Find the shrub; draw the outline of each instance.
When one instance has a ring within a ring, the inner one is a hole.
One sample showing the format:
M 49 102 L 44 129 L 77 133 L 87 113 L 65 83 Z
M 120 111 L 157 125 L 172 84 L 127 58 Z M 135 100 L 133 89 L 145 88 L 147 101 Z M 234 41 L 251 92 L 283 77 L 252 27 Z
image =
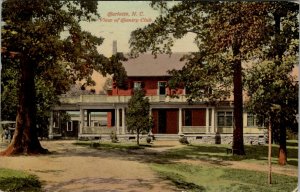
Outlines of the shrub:
M 118 141 L 117 135 L 115 131 L 112 131 L 110 135 L 111 142 L 113 143 L 117 143 Z
M 35 192 L 41 191 L 41 184 L 37 177 L 35 176 L 29 175 L 31 176 L 21 177 L 0 177 L 0 189 L 1 189 L 8 192 L 26 191 Z
M 186 136 L 183 136 L 179 138 L 179 142 L 182 144 L 189 144 L 189 142 Z
M 100 147 L 100 143 L 92 142 L 91 141 L 90 147 L 95 148 Z
M 151 136 L 147 136 L 146 141 L 147 143 L 151 143 L 152 139 L 152 137 Z

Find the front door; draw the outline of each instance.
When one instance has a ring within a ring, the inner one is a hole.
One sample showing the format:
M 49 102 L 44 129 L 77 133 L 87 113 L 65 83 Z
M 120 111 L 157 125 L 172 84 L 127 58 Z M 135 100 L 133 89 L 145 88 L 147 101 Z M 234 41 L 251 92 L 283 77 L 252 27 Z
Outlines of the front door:
M 166 110 L 159 110 L 158 113 L 158 133 L 166 133 L 167 119 L 166 120 L 167 115 L 166 114 Z

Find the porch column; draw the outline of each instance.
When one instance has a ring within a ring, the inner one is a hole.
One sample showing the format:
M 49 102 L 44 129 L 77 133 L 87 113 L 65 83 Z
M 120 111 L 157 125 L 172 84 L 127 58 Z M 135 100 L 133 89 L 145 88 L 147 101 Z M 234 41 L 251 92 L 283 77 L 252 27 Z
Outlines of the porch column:
M 122 108 L 122 134 L 125 134 L 125 108 Z
M 179 135 L 183 134 L 182 127 L 182 109 L 180 106 L 179 111 L 178 123 L 179 129 L 178 133 Z
M 209 133 L 210 132 L 209 127 L 209 108 L 206 108 L 206 122 L 205 120 L 206 124 L 206 133 Z
M 116 125 L 115 123 L 116 127 L 116 133 L 119 134 L 119 123 L 120 119 L 119 114 L 119 108 L 117 108 L 115 109 L 116 117 Z
M 211 124 L 211 130 L 214 134 L 216 132 L 215 123 L 215 109 L 213 106 L 212 111 Z
M 149 113 L 149 119 L 152 115 L 152 108 L 150 108 Z M 149 132 L 149 135 L 153 135 L 152 131 L 152 127 Z
M 49 134 L 48 132 L 49 139 L 53 139 L 53 109 L 50 114 L 50 119 L 49 130 Z
M 87 122 L 87 126 L 90 127 L 91 125 L 91 118 L 89 110 L 87 108 L 86 112 Z
M 84 124 L 84 109 L 80 109 L 80 123 L 79 134 L 80 136 L 83 132 Z

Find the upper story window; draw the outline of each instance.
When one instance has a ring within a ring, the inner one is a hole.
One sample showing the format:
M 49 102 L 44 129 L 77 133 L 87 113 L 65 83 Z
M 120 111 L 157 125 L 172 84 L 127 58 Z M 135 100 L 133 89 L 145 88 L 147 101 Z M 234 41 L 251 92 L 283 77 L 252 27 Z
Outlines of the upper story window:
M 184 88 L 186 96 L 187 94 L 191 94 L 191 92 L 189 88 L 187 87 Z
M 166 95 L 166 82 L 158 82 L 158 94 L 161 95 Z
M 141 90 L 142 86 L 142 84 L 139 80 L 138 82 L 134 82 L 134 90 Z
M 217 122 L 219 127 L 232 127 L 233 123 L 233 113 L 230 111 L 219 111 L 217 114 L 217 118 L 218 122 Z

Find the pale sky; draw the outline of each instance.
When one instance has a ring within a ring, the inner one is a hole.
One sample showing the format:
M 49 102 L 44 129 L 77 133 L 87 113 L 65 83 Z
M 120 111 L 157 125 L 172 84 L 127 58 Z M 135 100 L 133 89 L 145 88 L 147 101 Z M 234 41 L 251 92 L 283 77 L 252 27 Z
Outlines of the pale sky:
M 82 24 L 83 29 L 89 31 L 96 36 L 100 36 L 104 38 L 104 43 L 99 47 L 98 51 L 106 56 L 111 56 L 112 52 L 112 44 L 113 40 L 117 40 L 118 52 L 129 52 L 129 40 L 131 31 L 135 30 L 139 27 L 143 27 L 155 20 L 155 18 L 159 15 L 159 11 L 153 10 L 150 6 L 150 1 L 99 1 L 98 11 L 101 15 L 101 19 L 95 22 L 85 23 Z M 184 39 L 176 41 L 173 51 L 176 52 L 184 52 L 195 51 L 197 48 L 193 41 L 193 35 L 189 35 Z M 169 1 L 170 5 L 175 2 Z
M 94 35 L 105 38 L 103 43 L 98 49 L 98 51 L 108 57 L 112 55 L 112 45 L 114 40 L 118 41 L 117 42 L 118 52 L 129 53 L 129 45 L 130 33 L 134 30 L 140 27 L 144 27 L 154 21 L 157 16 L 159 16 L 159 11 L 153 10 L 150 6 L 150 1 L 99 1 L 98 11 L 100 15 L 102 20 L 97 21 L 88 23 L 82 23 L 82 28 L 87 31 L 89 31 Z M 186 38 L 180 40 L 176 40 L 174 45 L 173 52 L 189 52 L 197 50 L 197 46 L 193 43 L 194 39 L 192 35 L 187 35 Z M 99 73 L 95 72 L 92 77 L 96 81 L 96 86 L 89 88 L 94 88 L 98 94 L 100 90 L 102 90 L 105 80 Z M 170 7 L 174 2 L 169 1 Z

